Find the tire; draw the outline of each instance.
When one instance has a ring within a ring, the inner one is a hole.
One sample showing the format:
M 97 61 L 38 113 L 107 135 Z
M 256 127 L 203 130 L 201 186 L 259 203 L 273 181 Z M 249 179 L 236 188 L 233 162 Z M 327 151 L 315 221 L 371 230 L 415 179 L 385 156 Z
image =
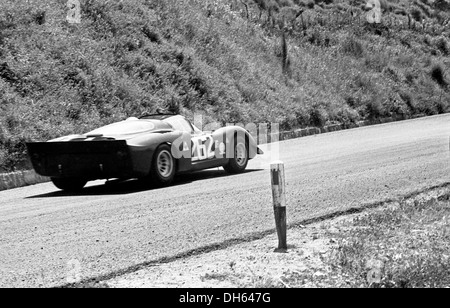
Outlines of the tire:
M 174 159 L 172 155 L 170 146 L 166 145 L 162 145 L 158 147 L 154 154 L 150 173 L 150 177 L 152 184 L 160 187 L 169 186 L 173 182 L 176 172 L 176 164 Z
M 235 141 L 234 156 L 234 157 L 229 159 L 229 160 L 227 164 L 222 167 L 226 170 L 225 171 L 231 174 L 238 174 L 244 172 L 247 166 L 249 159 L 249 155 L 248 146 L 246 142 L 243 138 L 239 138 Z
M 82 190 L 87 183 L 87 181 L 79 178 L 51 178 L 51 180 L 56 187 L 64 191 L 71 192 L 78 192 Z

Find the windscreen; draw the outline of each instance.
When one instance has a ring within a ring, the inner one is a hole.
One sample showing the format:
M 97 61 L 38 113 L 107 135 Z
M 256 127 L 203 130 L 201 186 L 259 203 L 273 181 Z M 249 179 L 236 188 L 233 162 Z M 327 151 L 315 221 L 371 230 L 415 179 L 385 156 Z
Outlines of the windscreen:
M 106 136 L 117 135 L 132 135 L 154 131 L 164 129 L 171 129 L 169 125 L 160 121 L 154 120 L 146 120 L 133 119 L 111 124 L 95 130 L 86 134 L 87 135 L 102 135 Z

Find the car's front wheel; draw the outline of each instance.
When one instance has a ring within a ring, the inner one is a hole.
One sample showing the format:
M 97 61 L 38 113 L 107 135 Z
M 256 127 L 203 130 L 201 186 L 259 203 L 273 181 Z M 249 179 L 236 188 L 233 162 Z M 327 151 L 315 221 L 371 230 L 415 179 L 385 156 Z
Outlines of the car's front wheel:
M 228 173 L 235 174 L 244 172 L 247 166 L 249 159 L 248 153 L 249 153 L 246 141 L 242 138 L 238 138 L 235 142 L 234 154 L 232 158 L 230 158 L 227 165 L 223 166 L 223 167 Z
M 87 183 L 87 181 L 79 178 L 51 178 L 51 180 L 56 187 L 64 191 L 73 192 L 77 192 L 82 190 Z
M 155 151 L 150 174 L 151 179 L 153 183 L 158 186 L 166 186 L 170 185 L 173 181 L 175 177 L 176 171 L 176 166 L 175 161 L 171 153 L 171 148 L 167 145 L 162 145 Z

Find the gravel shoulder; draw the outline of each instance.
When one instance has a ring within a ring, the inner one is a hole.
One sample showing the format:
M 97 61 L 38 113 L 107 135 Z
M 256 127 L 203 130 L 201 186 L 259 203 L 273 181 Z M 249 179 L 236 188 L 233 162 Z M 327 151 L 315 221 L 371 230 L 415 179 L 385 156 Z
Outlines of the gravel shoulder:
M 325 236 L 320 224 L 314 224 L 307 227 L 289 229 L 289 248 L 288 253 L 275 253 L 274 250 L 277 246 L 277 237 L 275 233 L 260 240 L 236 245 L 225 249 L 191 257 L 164 264 L 158 264 L 143 270 L 110 280 L 105 282 L 111 287 L 126 288 L 208 288 L 261 287 L 283 287 L 285 283 L 283 279 L 283 274 L 288 271 L 295 272 L 313 272 L 320 276 L 325 266 L 320 256 L 330 250 L 332 244 Z

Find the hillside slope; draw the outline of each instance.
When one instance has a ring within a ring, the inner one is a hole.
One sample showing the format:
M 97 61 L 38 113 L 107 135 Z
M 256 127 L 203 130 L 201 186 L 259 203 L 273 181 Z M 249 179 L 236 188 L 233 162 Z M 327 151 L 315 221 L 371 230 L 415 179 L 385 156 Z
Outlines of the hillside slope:
M 446 0 L 382 1 L 383 17 L 381 25 L 370 25 L 366 22 L 364 9 L 367 1 L 311 0 L 160 0 L 81 0 L 81 24 L 70 24 L 66 21 L 67 9 L 66 0 L 3 0 L 0 4 L 0 172 L 28 167 L 24 143 L 29 140 L 40 141 L 67 134 L 85 132 L 101 125 L 146 112 L 152 112 L 161 107 L 174 109 L 191 118 L 194 113 L 203 113 L 207 120 L 224 123 L 277 122 L 285 129 L 338 122 L 349 123 L 364 119 L 391 116 L 406 118 L 416 115 L 430 115 L 449 111 L 450 94 L 448 85 L 450 18 L 449 4 Z

